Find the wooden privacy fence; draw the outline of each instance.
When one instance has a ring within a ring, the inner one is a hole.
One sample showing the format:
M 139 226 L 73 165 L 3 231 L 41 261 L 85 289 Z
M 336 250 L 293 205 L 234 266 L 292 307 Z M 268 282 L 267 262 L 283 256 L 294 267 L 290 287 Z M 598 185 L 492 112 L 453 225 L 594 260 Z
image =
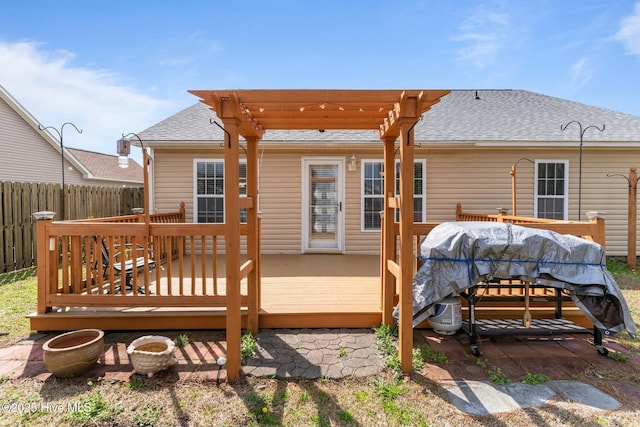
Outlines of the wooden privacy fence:
M 37 258 L 36 247 L 35 221 L 32 214 L 39 211 L 52 211 L 57 213 L 57 220 L 60 216 L 62 199 L 61 185 L 57 184 L 13 182 L 0 182 L 0 222 L 3 226 L 0 230 L 0 274 L 35 266 Z M 143 187 L 108 187 L 65 185 L 65 213 L 68 219 L 110 217 L 129 214 L 134 207 L 143 207 Z

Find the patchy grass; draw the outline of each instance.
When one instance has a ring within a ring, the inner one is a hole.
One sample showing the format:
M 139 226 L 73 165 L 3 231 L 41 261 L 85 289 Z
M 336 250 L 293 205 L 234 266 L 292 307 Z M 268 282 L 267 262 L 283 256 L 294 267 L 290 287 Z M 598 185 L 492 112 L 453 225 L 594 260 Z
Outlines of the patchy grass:
M 248 358 L 253 356 L 256 352 L 257 346 L 257 340 L 250 331 L 248 331 L 242 335 L 241 340 L 241 360 L 244 361 Z
M 476 364 L 482 368 L 487 374 L 492 382 L 499 385 L 507 385 L 512 382 L 504 373 L 500 367 L 495 365 L 489 365 L 487 358 L 480 358 L 476 360 Z
M 521 382 L 525 384 L 535 385 L 543 383 L 551 379 L 547 376 L 543 374 L 535 374 L 527 372 L 521 379 Z
M 638 326 L 640 319 L 640 274 L 637 267 L 635 271 L 631 271 L 627 268 L 626 261 L 614 258 L 607 260 L 607 270 L 611 273 L 618 284 L 629 308 L 632 317 Z M 621 333 L 616 336 L 620 343 L 633 351 L 636 355 L 640 355 L 640 340 L 633 340 L 627 333 Z
M 190 339 L 187 334 L 182 334 L 180 335 L 174 339 L 174 343 L 176 347 L 181 348 L 185 346 L 190 343 Z
M 31 333 L 29 319 L 25 316 L 37 310 L 37 278 L 35 269 L 30 269 L 17 272 L 4 274 L 0 275 L 0 334 L 0 347 L 4 347 L 10 345 L 27 337 Z
M 389 356 L 390 368 L 377 377 L 309 380 L 242 377 L 237 383 L 216 385 L 210 382 L 180 381 L 169 371 L 151 377 L 133 376 L 127 381 L 106 380 L 102 378 L 49 379 L 44 382 L 34 378 L 11 379 L 0 377 L 0 402 L 11 405 L 0 414 L 0 425 L 42 426 L 59 425 L 82 426 L 172 426 L 179 425 L 202 426 L 259 426 L 263 425 L 284 426 L 419 426 L 438 425 L 472 426 L 585 425 L 628 426 L 640 424 L 640 404 L 617 388 L 622 381 L 640 385 L 640 378 L 631 363 L 618 363 L 608 368 L 588 366 L 573 379 L 593 384 L 623 402 L 622 409 L 605 413 L 571 402 L 555 402 L 549 405 L 482 417 L 467 416 L 449 403 L 448 392 L 421 373 L 421 364 L 428 362 L 441 363 L 446 368 L 446 355 L 436 352 L 428 345 L 416 345 L 414 352 L 414 372 L 409 379 L 398 378 L 393 367 L 397 361 L 397 334 L 394 329 L 383 327 L 375 329 L 379 347 Z M 31 274 L 20 273 L 7 280 L 6 275 L 0 276 L 0 331 L 10 332 L 6 337 L 0 337 L 0 347 L 23 339 L 31 333 L 26 315 L 36 309 L 36 278 Z M 640 319 L 640 274 L 626 270 L 623 264 L 612 264 L 611 272 L 619 283 L 635 319 Z M 479 359 L 490 378 L 497 383 L 510 381 L 501 370 L 498 362 Z M 640 358 L 640 346 L 620 333 L 616 338 L 625 348 L 631 359 Z M 529 372 L 520 381 L 537 384 L 546 380 L 544 375 Z M 257 345 L 254 337 L 244 335 L 242 344 L 249 350 Z
M 619 362 L 627 362 L 630 358 L 631 357 L 627 355 L 619 352 L 613 352 L 611 351 L 606 355 L 610 358 Z
M 18 412 L 3 412 L 0 416 L 2 425 L 46 426 L 55 425 L 84 426 L 176 426 L 180 425 L 199 426 L 440 426 L 516 426 L 541 425 L 554 426 L 577 425 L 596 426 L 600 420 L 607 420 L 606 425 L 637 425 L 639 414 L 632 412 L 635 408 L 604 413 L 586 408 L 577 404 L 567 403 L 483 417 L 469 417 L 458 410 L 445 399 L 446 393 L 428 380 L 415 375 L 409 382 L 385 375 L 376 378 L 315 381 L 295 380 L 278 380 L 250 377 L 241 379 L 238 383 L 217 385 L 200 382 L 175 381 L 171 375 L 158 375 L 146 380 L 144 388 L 133 390 L 127 388 L 125 381 L 96 381 L 90 387 L 85 380 L 73 379 L 41 382 L 33 379 L 26 379 L 0 383 L 0 399 L 4 402 L 29 404 L 33 410 Z

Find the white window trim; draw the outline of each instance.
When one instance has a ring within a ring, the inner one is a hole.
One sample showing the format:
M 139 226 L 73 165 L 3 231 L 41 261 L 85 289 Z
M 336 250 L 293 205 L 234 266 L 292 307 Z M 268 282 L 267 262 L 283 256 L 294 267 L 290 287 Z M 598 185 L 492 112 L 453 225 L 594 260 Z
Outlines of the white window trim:
M 223 169 L 225 163 L 224 158 L 210 158 L 206 159 L 193 159 L 193 178 L 192 182 L 193 202 L 193 217 L 194 223 L 199 223 L 198 220 L 197 203 L 198 199 L 197 188 L 197 167 L 198 163 L 210 163 L 215 162 L 222 163 Z M 225 198 L 224 187 L 223 188 L 223 194 L 222 194 L 224 214 L 224 222 L 226 222 L 226 202 Z M 239 162 L 241 164 L 246 164 L 247 163 L 246 159 L 240 159 Z M 239 196 L 242 197 L 246 197 L 246 194 Z M 224 174 L 223 175 L 223 179 L 225 179 Z
M 360 224 L 361 232 L 366 233 L 379 233 L 381 229 L 369 229 L 365 228 L 365 202 L 364 185 L 363 185 L 365 177 L 365 164 L 374 164 L 379 163 L 384 165 L 383 160 L 377 159 L 362 159 L 360 167 L 361 171 L 360 178 Z M 383 200 L 383 207 L 384 205 L 384 188 L 381 196 Z
M 338 178 L 340 182 L 337 188 L 337 201 L 342 204 L 343 208 L 339 211 L 337 228 L 336 233 L 337 248 L 329 249 L 326 252 L 338 251 L 343 254 L 345 250 L 346 223 L 345 219 L 346 205 L 345 200 L 346 190 L 345 157 L 311 156 L 303 156 L 301 159 L 301 212 L 301 253 L 314 252 L 322 252 L 324 249 L 310 248 L 309 233 L 310 226 L 308 215 L 304 214 L 309 204 L 310 197 L 308 188 L 309 176 L 308 170 L 310 165 L 321 164 L 328 162 L 338 164 Z
M 421 195 L 422 201 L 421 205 L 422 217 L 420 222 L 426 222 L 426 188 L 427 190 L 426 183 L 426 159 L 414 159 L 414 174 L 415 172 L 415 163 L 421 163 L 423 169 L 422 184 L 423 194 Z M 399 160 L 396 160 L 395 164 L 397 169 L 400 162 Z M 412 181 L 415 181 L 415 174 Z M 416 195 L 414 192 L 414 199 Z M 395 182 L 394 185 L 395 188 Z
M 379 233 L 381 229 L 366 229 L 364 226 L 365 223 L 364 218 L 364 201 L 365 197 L 363 184 L 364 180 L 365 166 L 364 168 L 365 163 L 382 163 L 384 168 L 384 161 L 379 159 L 361 159 L 360 196 L 361 205 L 360 210 L 360 218 L 361 232 L 366 233 Z M 427 188 L 427 183 L 426 179 L 427 173 L 427 160 L 422 158 L 420 159 L 414 159 L 414 165 L 418 163 L 422 164 L 423 171 L 422 182 L 423 195 L 421 195 L 422 201 L 421 205 L 422 209 L 422 215 L 421 222 L 426 222 Z M 400 160 L 395 160 L 395 168 L 399 164 Z M 395 192 L 395 172 L 394 170 L 394 194 Z M 414 175 L 413 179 L 415 179 Z
M 534 169 L 534 217 L 538 218 L 538 201 L 539 197 L 538 192 L 538 165 L 549 163 L 564 164 L 565 173 L 564 182 L 564 187 L 563 208 L 564 214 L 562 220 L 568 220 L 569 196 L 569 161 L 565 159 L 562 160 L 558 159 L 536 159 Z

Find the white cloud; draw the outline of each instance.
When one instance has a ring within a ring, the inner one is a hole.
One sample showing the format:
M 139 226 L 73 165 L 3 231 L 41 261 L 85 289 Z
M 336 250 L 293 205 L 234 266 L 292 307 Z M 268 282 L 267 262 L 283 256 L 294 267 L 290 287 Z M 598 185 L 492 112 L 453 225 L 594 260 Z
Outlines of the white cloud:
M 614 37 L 614 38 L 622 43 L 627 51 L 629 53 L 633 55 L 640 55 L 640 2 L 635 4 L 635 5 L 633 14 L 624 18 L 621 23 L 620 28 Z
M 172 107 L 170 102 L 151 97 L 121 83 L 117 75 L 107 70 L 98 70 L 74 66 L 75 55 L 66 51 L 47 52 L 42 45 L 34 42 L 0 43 L 0 83 L 40 122 L 45 126 L 52 126 L 59 129 L 64 122 L 71 122 L 84 131 L 79 136 L 73 129 L 65 128 L 64 141 L 66 146 L 91 150 L 115 155 L 115 142 L 123 132 L 138 132 L 164 118 Z
M 573 86 L 578 88 L 583 87 L 590 81 L 593 76 L 594 72 L 591 62 L 588 58 L 584 57 L 572 65 L 570 69 L 570 80 Z
M 501 13 L 488 10 L 485 7 L 481 6 L 476 9 L 474 13 L 466 19 L 460 28 L 460 34 L 454 38 L 455 41 L 464 42 L 466 46 L 458 51 L 459 60 L 463 62 L 472 64 L 481 70 L 494 62 L 496 58 L 511 40 L 511 29 L 510 16 L 506 13 Z

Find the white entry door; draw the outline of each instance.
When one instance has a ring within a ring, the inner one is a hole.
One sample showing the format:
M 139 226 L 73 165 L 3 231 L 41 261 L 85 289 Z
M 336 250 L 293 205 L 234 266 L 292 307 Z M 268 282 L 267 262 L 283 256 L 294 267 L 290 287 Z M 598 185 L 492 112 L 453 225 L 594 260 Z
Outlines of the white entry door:
M 343 252 L 344 205 L 343 198 L 344 189 L 343 178 L 344 160 L 340 158 L 304 158 L 303 163 L 303 248 L 304 252 Z

